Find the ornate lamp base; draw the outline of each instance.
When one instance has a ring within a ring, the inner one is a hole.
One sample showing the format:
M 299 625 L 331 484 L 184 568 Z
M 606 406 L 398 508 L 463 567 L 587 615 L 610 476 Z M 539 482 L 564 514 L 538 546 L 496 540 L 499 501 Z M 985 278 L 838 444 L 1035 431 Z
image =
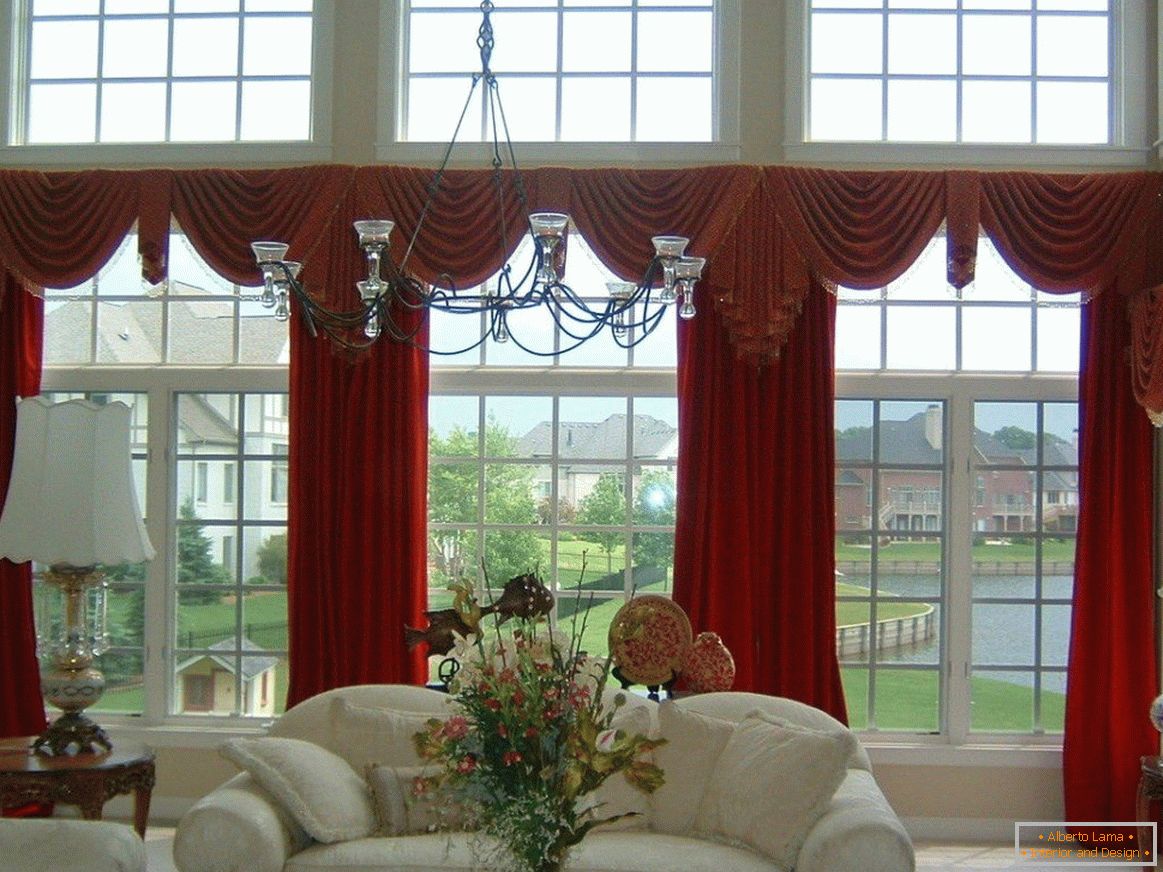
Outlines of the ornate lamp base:
M 104 729 L 78 710 L 64 714 L 51 724 L 33 743 L 32 750 L 37 754 L 59 756 L 69 753 L 70 746 L 76 745 L 76 753 L 98 753 L 98 746 L 105 752 L 112 750 L 112 745 Z

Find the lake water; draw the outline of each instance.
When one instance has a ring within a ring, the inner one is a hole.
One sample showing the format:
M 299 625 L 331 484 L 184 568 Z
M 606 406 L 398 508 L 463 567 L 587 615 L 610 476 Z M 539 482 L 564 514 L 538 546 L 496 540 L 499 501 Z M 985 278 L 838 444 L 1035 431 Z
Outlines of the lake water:
M 1036 611 L 1034 605 L 979 603 L 973 603 L 972 652 L 975 670 L 982 671 L 998 665 L 1028 665 L 1034 662 Z M 1044 604 L 1041 609 L 1042 637 L 1042 666 L 1065 666 L 1069 646 L 1071 606 L 1062 604 Z M 1007 575 L 1003 576 L 976 576 L 973 582 L 973 598 L 1015 597 L 1032 598 L 1036 594 L 1034 576 Z M 878 576 L 880 590 L 903 597 L 937 597 L 940 592 L 940 577 L 935 575 L 882 575 Z M 881 662 L 938 664 L 940 655 L 940 637 L 920 645 L 881 652 L 878 658 Z M 1043 579 L 1042 598 L 1069 599 L 1072 594 L 1072 576 L 1048 576 Z M 989 676 L 1025 686 L 1032 686 L 1033 674 L 991 672 Z M 1065 692 L 1065 674 L 1043 674 L 1043 686 L 1048 690 Z M 871 583 L 869 577 L 846 573 L 842 580 L 846 583 L 866 587 Z

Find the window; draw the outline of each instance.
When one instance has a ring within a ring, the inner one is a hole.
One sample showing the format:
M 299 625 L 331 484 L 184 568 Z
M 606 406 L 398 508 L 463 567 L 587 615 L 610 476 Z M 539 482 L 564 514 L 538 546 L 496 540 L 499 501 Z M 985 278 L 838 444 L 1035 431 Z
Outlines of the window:
M 497 42 L 491 65 L 497 74 L 511 139 L 546 142 L 708 142 L 716 139 L 716 9 L 724 0 L 620 0 L 601 2 L 547 0 L 499 10 L 491 15 Z M 448 141 L 468 94 L 471 75 L 481 69 L 476 39 L 481 20 L 478 2 L 467 0 L 412 0 L 406 18 L 405 94 L 401 138 L 412 141 Z M 484 89 L 479 87 L 464 119 L 460 141 L 491 140 L 491 126 Z
M 260 428 L 268 398 L 262 394 L 210 393 L 181 393 L 175 398 L 180 437 L 176 447 L 177 501 L 175 518 L 177 566 L 174 683 L 181 688 L 189 675 L 213 668 L 219 676 L 211 714 L 261 716 L 272 712 L 258 710 L 260 695 L 253 690 L 268 671 L 285 689 L 287 636 L 286 599 L 286 508 L 276 500 L 263 501 L 263 480 L 276 481 L 275 469 L 282 467 L 284 483 L 286 443 L 276 443 Z M 237 505 L 195 506 L 184 486 L 184 471 L 191 462 L 220 469 L 230 464 L 240 470 Z M 213 422 L 200 433 L 191 422 Z
M 101 659 L 109 684 L 98 710 L 161 720 L 178 715 L 269 717 L 282 707 L 286 685 L 286 506 L 268 499 L 275 468 L 285 468 L 288 435 L 286 418 L 275 414 L 286 408 L 286 326 L 248 314 L 251 300 L 235 298 L 235 288 L 213 275 L 177 234 L 171 240 L 171 281 L 146 292 L 136 271 L 132 237 L 94 280 L 67 291 L 46 291 L 44 390 L 56 399 L 87 395 L 99 401 L 123 400 L 132 406 L 133 467 L 149 535 L 160 557 L 146 564 L 112 570 L 108 613 L 112 650 Z M 147 462 L 146 445 L 170 447 L 150 454 L 157 461 Z
M 466 354 L 432 360 L 432 394 L 429 406 L 429 609 L 451 605 L 447 582 L 462 575 L 477 581 L 482 564 L 494 590 L 521 572 L 537 571 L 556 596 L 558 621 L 586 620 L 585 649 L 594 654 L 606 653 L 608 626 L 615 612 L 633 591 L 669 594 L 672 588 L 677 418 L 674 375 L 675 329 L 672 315 L 639 346 L 627 352 L 603 337 L 561 356 L 551 353 L 565 346 L 552 327 L 534 315 L 511 328 L 542 339 L 550 358 L 539 358 L 510 343 L 488 342 Z M 590 257 L 583 240 L 572 237 L 567 277 L 574 289 L 603 288 L 607 275 Z M 480 327 L 465 315 L 436 318 L 431 331 L 436 347 L 463 347 L 468 331 Z
M 874 140 L 906 142 L 1109 144 L 1114 141 L 1112 102 L 1111 10 L 1109 0 L 920 0 L 810 0 L 809 64 L 810 102 L 809 140 Z
M 272 463 L 270 473 L 270 502 L 277 504 L 285 504 L 288 500 L 289 483 L 288 476 L 288 466 L 285 458 L 288 452 L 288 446 L 284 443 L 273 443 L 272 450 L 277 460 Z
M 1077 422 L 1079 298 L 1036 293 L 1005 268 L 984 238 L 975 284 L 959 296 L 944 284 L 941 238 L 903 279 L 878 292 L 840 291 L 837 321 L 837 643 L 851 722 L 864 730 L 940 734 L 946 742 L 987 741 L 996 734 L 1037 736 L 1062 732 L 1078 493 Z
M 299 141 L 311 140 L 314 25 L 312 0 L 96 0 L 25 0 L 28 11 L 20 55 L 26 60 L 18 84 L 18 125 L 14 126 L 17 144 Z
M 194 471 L 195 473 L 194 496 L 194 500 L 199 503 L 205 503 L 208 501 L 209 485 L 209 465 L 203 462 L 195 463 Z

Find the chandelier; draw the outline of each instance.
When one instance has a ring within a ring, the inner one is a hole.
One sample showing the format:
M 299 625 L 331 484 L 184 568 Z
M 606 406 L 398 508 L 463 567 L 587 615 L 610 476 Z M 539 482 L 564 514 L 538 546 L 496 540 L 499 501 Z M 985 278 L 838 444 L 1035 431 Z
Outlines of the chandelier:
M 365 348 L 383 336 L 440 354 L 458 354 L 478 347 L 487 339 L 513 343 L 530 354 L 547 357 L 570 351 L 609 328 L 614 342 L 625 349 L 639 343 L 657 327 L 672 304 L 684 320 L 695 317 L 694 290 L 706 260 L 686 255 L 687 237 L 663 235 L 653 237 L 654 254 L 639 282 L 609 281 L 600 299 L 581 295 L 564 282 L 566 245 L 570 218 L 566 214 L 547 212 L 530 213 L 495 76 L 489 66 L 495 42 L 490 16 L 495 7 L 491 0 L 481 0 L 482 21 L 477 37 L 482 71 L 473 75 L 468 97 L 430 186 L 419 218 L 398 265 L 389 255 L 394 221 L 385 219 L 355 221 L 354 228 L 367 262 L 367 277 L 356 283 L 360 307 L 343 310 L 327 308 L 307 292 L 298 277 L 301 263 L 287 260 L 288 244 L 262 240 L 251 244 L 264 281 L 260 301 L 284 322 L 295 306 L 313 337 L 320 331 L 351 350 Z M 492 286 L 472 290 L 458 289 L 452 276 L 442 274 L 439 287 L 421 281 L 408 273 L 408 262 L 436 197 L 472 99 L 481 83 L 486 90 L 492 130 L 492 170 L 497 191 L 499 244 L 504 265 Z M 455 350 L 429 348 L 418 340 L 429 311 L 478 316 L 482 325 L 477 338 Z M 532 262 L 521 274 L 507 262 L 509 233 L 502 198 L 506 161 L 511 170 L 512 186 L 526 219 L 533 246 Z M 533 309 L 546 310 L 563 337 L 560 348 L 548 352 L 531 347 L 528 337 L 512 331 L 509 319 L 513 313 Z

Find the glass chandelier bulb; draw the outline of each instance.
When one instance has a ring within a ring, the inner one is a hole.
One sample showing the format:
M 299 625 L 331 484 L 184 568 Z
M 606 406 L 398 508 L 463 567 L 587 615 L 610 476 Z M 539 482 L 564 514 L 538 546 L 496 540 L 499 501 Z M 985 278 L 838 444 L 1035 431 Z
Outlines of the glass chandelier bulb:
M 274 316 L 277 321 L 284 322 L 288 320 L 290 316 L 289 301 L 288 292 L 284 289 L 279 292 L 276 306 Z
M 354 221 L 353 225 L 358 237 L 360 246 L 365 248 L 372 246 L 387 248 L 390 244 L 389 238 L 394 226 L 394 221 L 378 219 Z
M 373 340 L 378 338 L 381 332 L 380 322 L 379 317 L 377 312 L 373 310 L 370 314 L 364 326 L 364 333 L 366 337 Z
M 568 215 L 560 213 L 535 213 L 529 216 L 531 231 L 541 257 L 541 265 L 536 279 L 548 285 L 557 283 L 560 279 L 555 262 L 556 252 L 565 235 L 569 220 Z
M 266 273 L 264 270 L 264 287 L 260 298 L 260 302 L 262 306 L 269 309 L 274 307 L 277 303 L 275 288 L 275 281 L 272 273 Z
M 694 296 L 693 287 L 683 295 L 683 302 L 679 310 L 679 317 L 685 320 L 691 320 L 696 316 L 697 312 L 693 302 Z
M 664 304 L 673 303 L 677 298 L 675 287 L 676 275 L 675 268 L 678 261 L 682 258 L 689 240 L 685 237 L 671 236 L 657 236 L 652 238 L 657 257 L 663 266 L 663 284 L 659 299 Z
M 612 334 L 616 337 L 623 337 L 627 334 L 626 319 L 626 313 L 628 309 L 628 305 L 637 290 L 637 285 L 630 282 L 615 281 L 606 283 L 610 295 L 613 312 L 613 319 L 611 325 Z
M 507 343 L 510 337 L 505 316 L 501 314 L 496 319 L 493 331 L 494 341 L 498 343 Z

